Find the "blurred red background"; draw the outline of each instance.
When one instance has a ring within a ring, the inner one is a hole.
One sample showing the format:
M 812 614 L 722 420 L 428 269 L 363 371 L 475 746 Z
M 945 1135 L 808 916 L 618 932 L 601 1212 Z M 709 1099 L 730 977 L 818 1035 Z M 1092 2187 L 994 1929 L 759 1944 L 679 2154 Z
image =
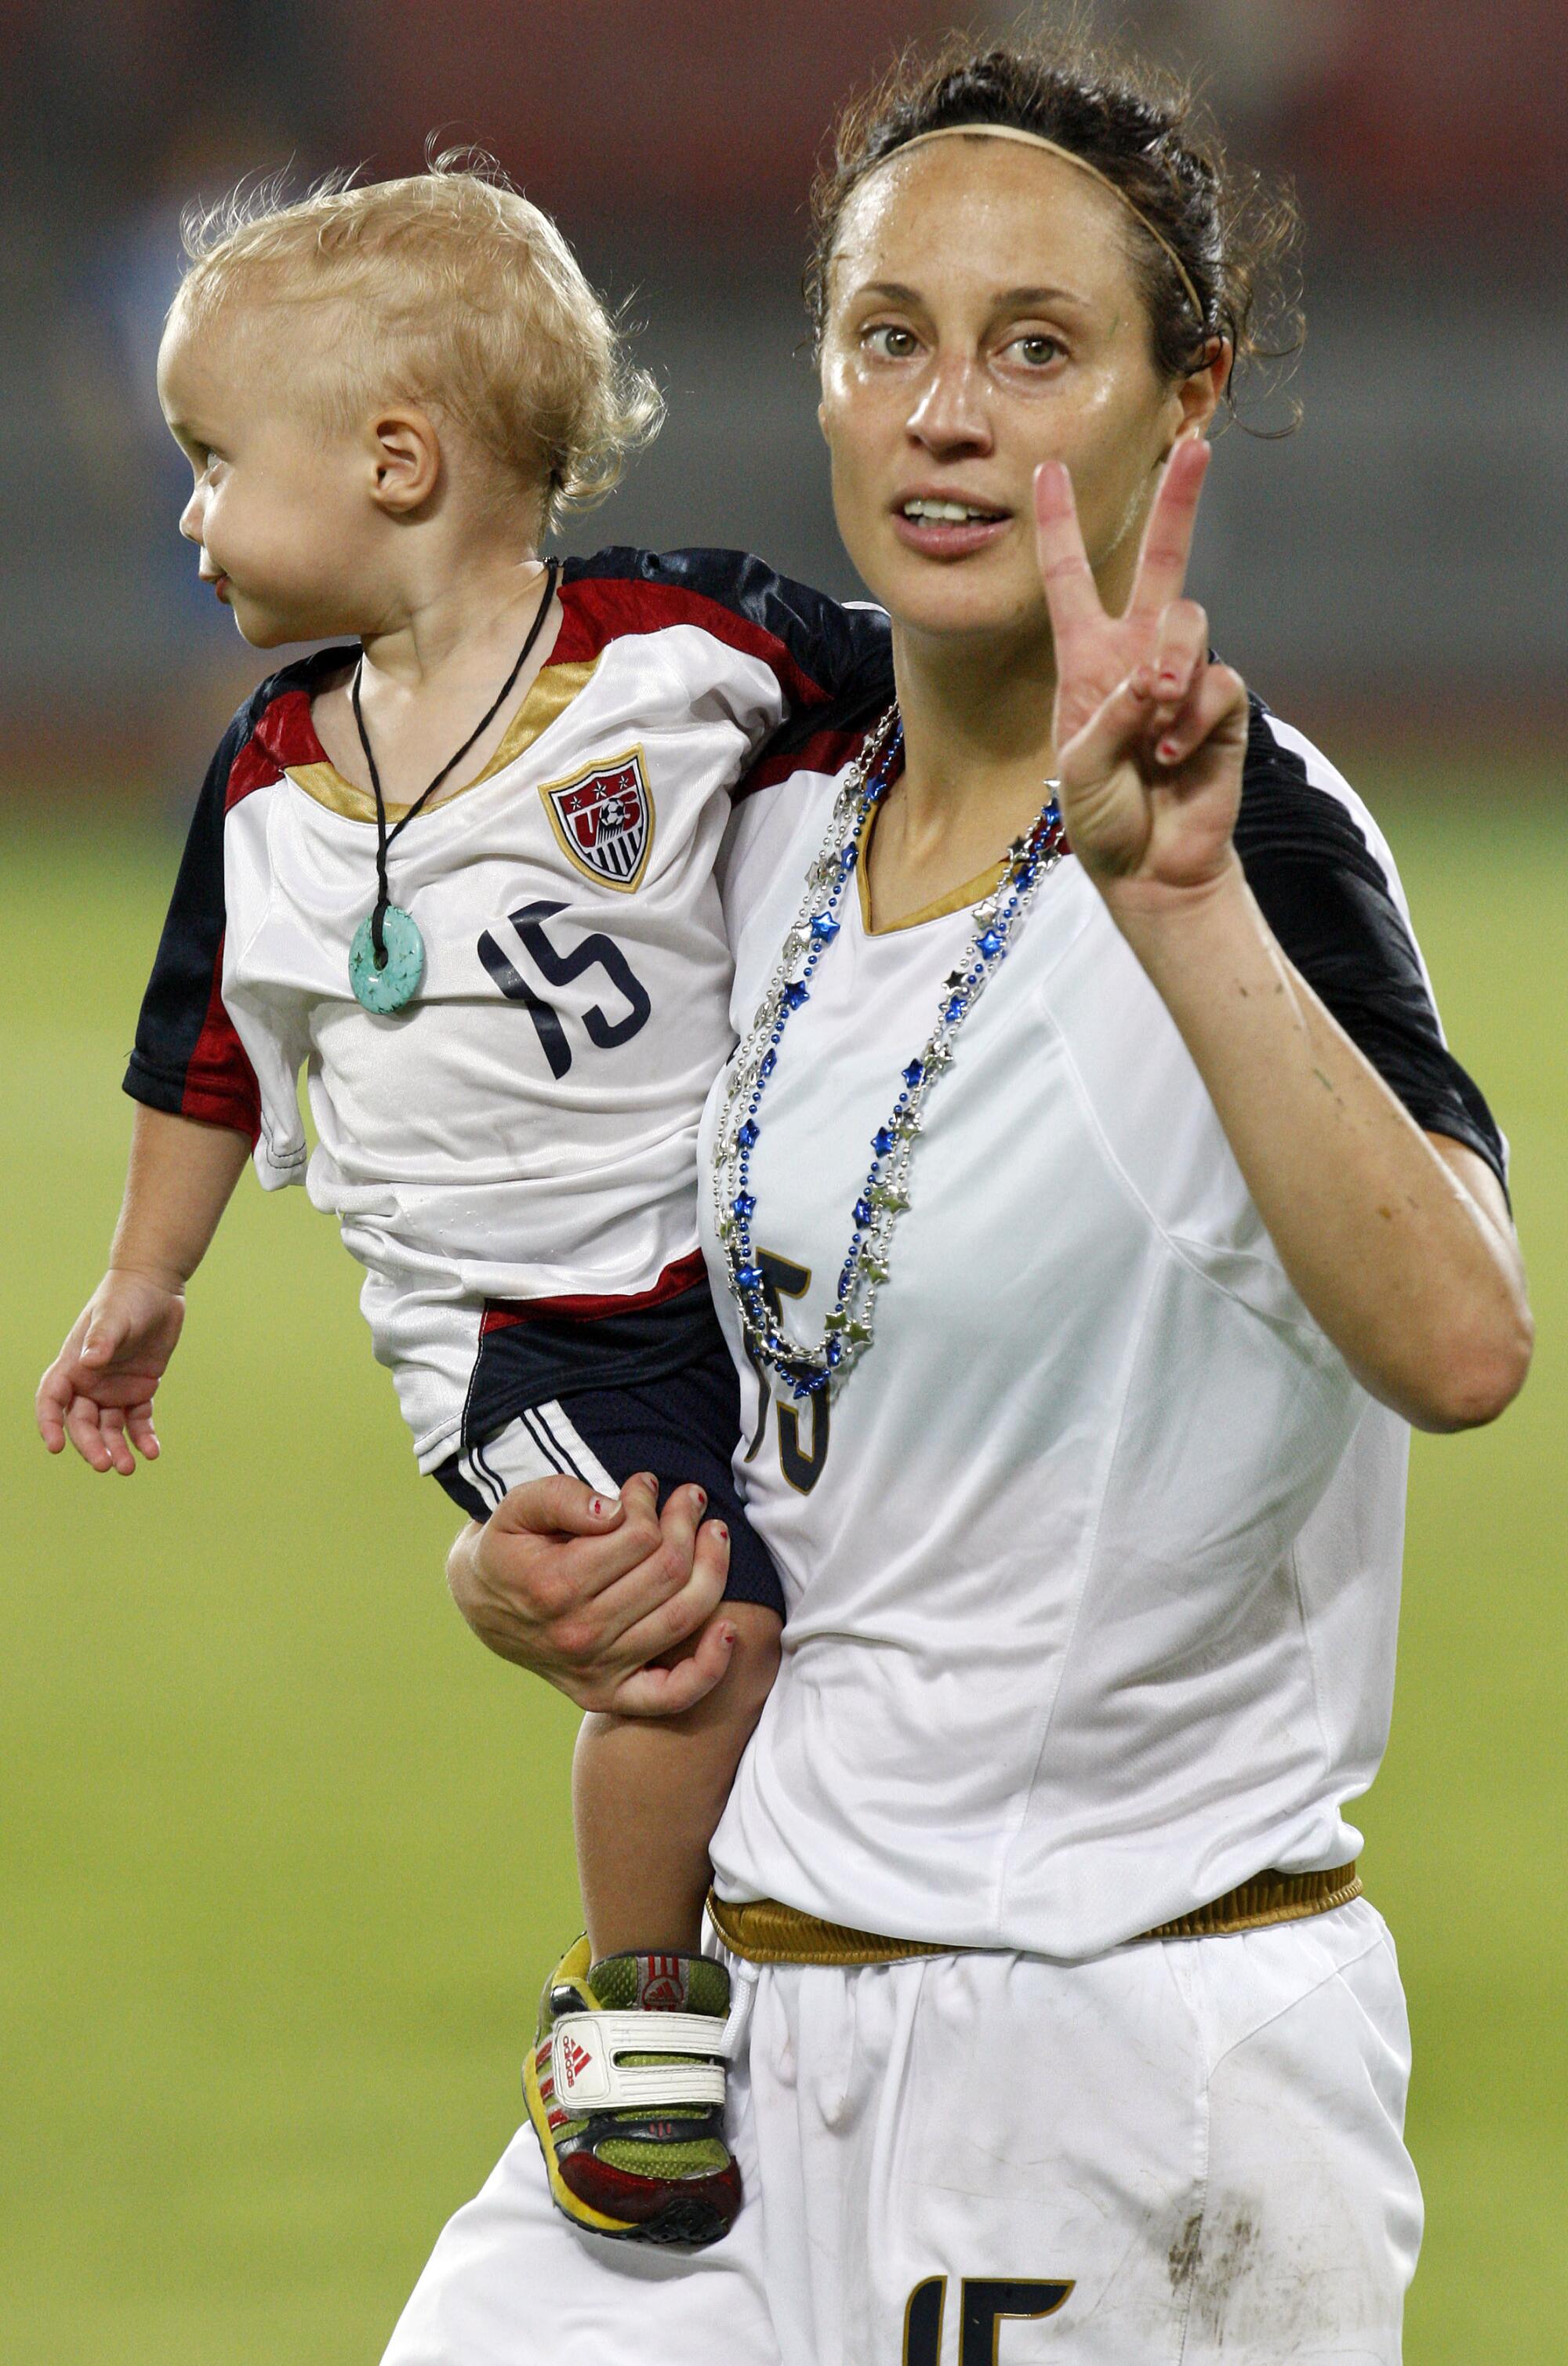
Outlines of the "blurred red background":
M 671 394 L 671 424 L 626 489 L 568 539 L 746 543 L 792 571 L 852 590 L 830 523 L 796 297 L 810 174 L 838 101 L 908 41 L 945 30 L 949 13 L 922 0 L 792 0 L 718 15 L 697 0 L 557 0 L 547 8 L 482 0 L 6 0 L 0 6 L 0 270 L 9 331 L 0 361 L 0 592 L 7 619 L 0 709 L 0 782 L 39 776 L 183 798 L 197 752 L 259 663 L 195 597 L 190 559 L 174 534 L 181 466 L 164 436 L 150 388 L 159 322 L 178 273 L 178 208 L 245 175 L 359 163 L 376 175 L 417 169 L 428 138 L 483 143 L 561 223 L 608 294 L 631 299 L 643 353 Z M 1537 738 L 1562 721 L 1568 619 L 1554 581 L 1568 520 L 1558 392 L 1568 375 L 1568 8 L 1536 0 L 1478 10 L 1462 0 L 1134 0 L 1087 11 L 1196 73 L 1243 153 L 1298 179 L 1309 221 L 1304 431 L 1283 445 L 1229 435 L 1207 504 L 1201 587 L 1228 654 L 1308 721 L 1348 715 L 1360 734 L 1440 718 L 1443 732 Z M 1017 12 L 981 8 L 965 22 L 1002 38 Z

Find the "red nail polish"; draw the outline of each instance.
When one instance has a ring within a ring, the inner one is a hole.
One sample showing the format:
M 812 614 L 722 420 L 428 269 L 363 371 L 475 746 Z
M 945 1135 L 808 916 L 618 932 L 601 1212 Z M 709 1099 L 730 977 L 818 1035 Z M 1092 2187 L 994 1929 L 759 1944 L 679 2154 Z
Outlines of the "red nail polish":
M 728 1542 L 729 1533 L 727 1526 L 724 1522 L 716 1520 L 709 1524 L 716 1534 L 721 1538 Z
M 590 1510 L 592 1515 L 596 1517 L 603 1515 L 604 1509 L 603 1499 L 597 1495 L 591 1497 Z

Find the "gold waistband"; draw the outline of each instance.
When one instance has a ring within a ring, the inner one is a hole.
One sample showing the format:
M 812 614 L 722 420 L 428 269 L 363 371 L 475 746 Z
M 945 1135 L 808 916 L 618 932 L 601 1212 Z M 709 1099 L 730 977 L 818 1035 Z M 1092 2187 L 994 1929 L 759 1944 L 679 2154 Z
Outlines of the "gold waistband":
M 807 1964 L 855 1967 L 974 1950 L 928 1942 L 880 1936 L 818 1919 L 769 1898 L 732 1905 L 709 1893 L 708 1912 L 716 1932 L 731 1953 L 755 1964 Z M 1203 1907 L 1138 1935 L 1144 1941 L 1223 1935 L 1304 1919 L 1350 1902 L 1363 1891 L 1355 1862 L 1334 1869 L 1301 1875 L 1267 1871 Z

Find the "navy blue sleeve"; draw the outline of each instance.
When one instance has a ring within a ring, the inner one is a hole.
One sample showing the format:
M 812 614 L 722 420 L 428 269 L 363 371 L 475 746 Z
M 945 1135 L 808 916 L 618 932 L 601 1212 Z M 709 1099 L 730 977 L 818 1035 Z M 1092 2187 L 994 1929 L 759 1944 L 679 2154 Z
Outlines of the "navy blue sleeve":
M 768 739 L 735 789 L 735 802 L 798 773 L 837 774 L 859 753 L 865 738 L 893 700 L 895 692 L 886 619 L 876 611 L 882 632 L 865 645 L 857 666 L 833 697 L 819 705 L 792 712 Z
M 1478 1087 L 1447 1046 L 1415 945 L 1380 864 L 1341 799 L 1312 783 L 1302 757 L 1275 740 L 1263 707 L 1254 701 L 1242 804 L 1234 839 L 1250 886 L 1285 954 L 1422 1129 L 1459 1141 L 1484 1159 L 1506 1189 L 1506 1155 L 1501 1133 Z
M 261 1121 L 257 1080 L 222 1002 L 220 986 L 225 924 L 223 832 L 231 773 L 252 731 L 254 698 L 234 718 L 211 760 L 193 817 L 150 981 L 145 993 L 123 1089 L 132 1098 L 152 1108 L 231 1128 L 256 1140 Z

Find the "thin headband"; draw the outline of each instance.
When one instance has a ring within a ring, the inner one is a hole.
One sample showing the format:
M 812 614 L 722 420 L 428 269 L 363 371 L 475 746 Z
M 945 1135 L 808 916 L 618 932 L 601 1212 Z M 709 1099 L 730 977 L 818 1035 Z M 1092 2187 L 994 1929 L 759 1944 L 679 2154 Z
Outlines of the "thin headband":
M 946 137 L 997 137 L 1044 149 L 1090 176 L 1112 193 L 1167 255 L 1177 273 L 1201 326 L 1207 326 L 1207 312 L 1190 276 L 1172 244 L 1111 176 L 1078 153 L 1040 134 L 1013 126 L 982 122 L 941 127 L 917 135 L 876 160 L 878 164 L 892 162 L 916 146 Z

